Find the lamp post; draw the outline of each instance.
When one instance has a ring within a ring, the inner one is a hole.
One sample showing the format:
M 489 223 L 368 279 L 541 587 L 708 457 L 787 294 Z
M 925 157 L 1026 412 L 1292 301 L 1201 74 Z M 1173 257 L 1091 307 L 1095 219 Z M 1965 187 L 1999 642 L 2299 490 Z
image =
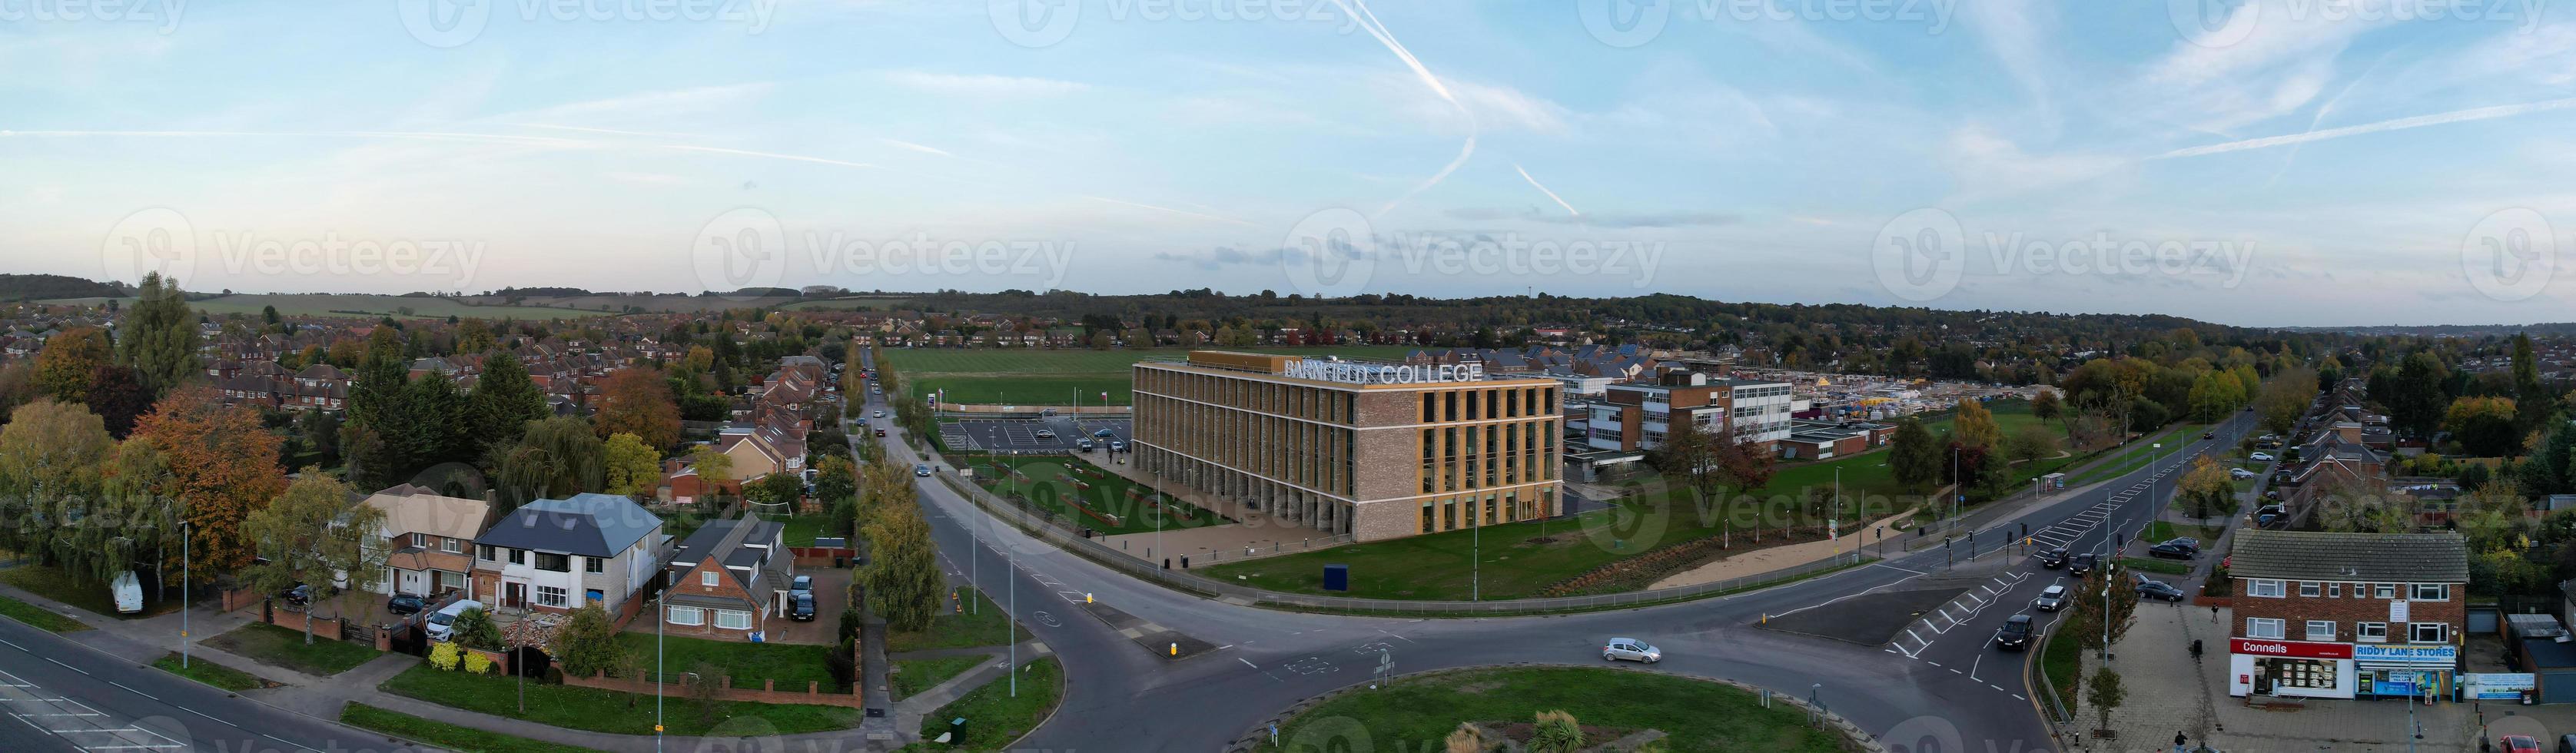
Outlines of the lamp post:
M 190 602 L 189 581 L 191 574 L 189 537 L 191 524 L 183 520 L 180 525 L 182 532 L 183 566 L 182 588 L 183 594 L 181 610 L 182 616 L 181 644 L 182 664 L 183 670 L 189 666 L 190 651 L 189 647 L 188 606 Z
M 656 614 L 656 720 L 654 727 L 657 753 L 662 751 L 664 730 L 663 715 L 664 684 L 665 680 L 663 648 L 667 611 L 663 604 L 663 594 L 657 594 L 654 598 Z

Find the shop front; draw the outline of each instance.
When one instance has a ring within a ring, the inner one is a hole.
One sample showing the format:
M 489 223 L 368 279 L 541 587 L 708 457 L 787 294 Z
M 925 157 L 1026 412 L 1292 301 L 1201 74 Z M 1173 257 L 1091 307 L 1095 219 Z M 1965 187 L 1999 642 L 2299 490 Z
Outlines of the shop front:
M 2351 699 L 2358 693 L 2354 644 L 2233 638 L 2230 642 L 2230 696 L 2241 697 L 2251 694 L 2297 697 Z
M 2458 646 L 2436 644 L 2380 645 L 2361 644 L 2353 646 L 2353 656 L 2358 676 L 2358 691 L 2365 697 L 2390 698 L 2415 698 L 2428 701 L 2452 698 L 2457 690 Z

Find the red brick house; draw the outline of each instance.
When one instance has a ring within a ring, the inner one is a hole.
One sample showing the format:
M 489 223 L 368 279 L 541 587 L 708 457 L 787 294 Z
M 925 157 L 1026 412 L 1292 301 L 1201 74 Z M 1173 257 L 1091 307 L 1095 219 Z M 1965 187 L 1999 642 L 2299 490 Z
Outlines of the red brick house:
M 745 514 L 740 518 L 708 522 L 682 543 L 665 566 L 670 585 L 663 595 L 665 628 L 669 633 L 723 640 L 744 641 L 769 629 L 772 619 L 784 621 L 793 557 L 783 546 L 783 524 Z
M 2251 694 L 2312 698 L 2453 697 L 2461 664 L 2468 565 L 2464 539 L 2455 532 L 2385 534 L 2242 530 L 2233 539 L 2229 573 L 2236 590 L 2230 646 L 2230 695 L 2241 697 Z

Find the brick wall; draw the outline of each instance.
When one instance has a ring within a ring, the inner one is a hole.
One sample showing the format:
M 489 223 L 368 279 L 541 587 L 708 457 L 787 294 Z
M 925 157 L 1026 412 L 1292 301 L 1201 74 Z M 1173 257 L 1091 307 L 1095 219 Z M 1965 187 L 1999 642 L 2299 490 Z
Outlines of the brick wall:
M 279 627 L 300 632 L 305 630 L 309 614 L 302 612 L 292 612 L 281 609 L 269 609 L 266 621 Z M 339 620 L 330 618 L 312 619 L 312 633 L 315 637 L 337 640 L 342 639 L 341 624 Z
M 2249 596 L 2247 578 L 2236 578 L 2236 595 L 2232 600 L 2234 623 L 2229 634 L 2244 637 L 2248 618 L 2283 619 L 2283 640 L 2307 640 L 2304 623 L 2309 620 L 2333 620 L 2336 624 L 2336 642 L 2354 642 L 2356 622 L 2389 622 L 2389 599 L 2377 598 L 2371 584 L 2360 584 L 2371 595 L 2354 599 L 2354 583 L 2340 583 L 2342 596 L 2301 596 L 2298 581 L 2284 581 L 2285 597 L 2277 598 Z M 2465 629 L 2465 585 L 2451 584 L 2449 599 L 2439 601 L 2409 600 L 2409 622 L 2443 622 L 2451 625 L 2450 632 L 2456 636 Z M 2388 638 L 2389 643 L 2407 643 L 2406 626 L 2390 623 Z M 2409 591 L 2406 584 L 2396 584 L 2397 594 L 2404 597 Z M 2334 593 L 2328 584 L 2319 584 L 2320 594 Z

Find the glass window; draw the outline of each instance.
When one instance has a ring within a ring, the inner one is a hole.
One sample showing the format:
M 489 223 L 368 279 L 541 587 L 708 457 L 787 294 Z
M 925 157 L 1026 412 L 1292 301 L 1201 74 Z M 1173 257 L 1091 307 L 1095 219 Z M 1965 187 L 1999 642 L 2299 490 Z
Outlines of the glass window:
M 2447 643 L 2447 632 L 2449 625 L 2445 623 L 2419 623 L 2409 623 L 2409 641 L 2416 643 Z
M 568 605 L 568 593 L 566 589 L 557 587 L 539 586 L 537 590 L 537 600 L 540 605 L 552 607 L 564 607 Z
M 730 610 L 716 610 L 716 627 L 723 629 L 743 630 L 751 628 L 751 615 L 748 611 Z
M 702 609 L 690 607 L 670 607 L 669 612 L 669 623 L 674 625 L 691 626 L 698 626 L 703 624 L 704 616 Z
M 2307 620 L 2305 627 L 2306 639 L 2310 641 L 2335 641 L 2336 631 L 2335 622 L 2326 620 Z
M 421 533 L 413 533 L 411 536 L 411 545 L 417 547 L 426 547 L 427 543 L 427 538 L 425 534 Z
M 2356 624 L 2356 640 L 2362 642 L 2384 642 L 2387 637 L 2387 624 L 2383 622 L 2361 622 Z
M 2301 582 L 2299 585 L 2299 595 L 2302 597 L 2317 597 L 2321 595 L 2321 584 L 2314 582 Z
M 2327 585 L 2328 591 L 2328 596 L 2334 598 L 2340 598 L 2342 595 L 2342 583 L 2331 583 Z
M 2259 639 L 2283 639 L 2284 621 L 2279 619 L 2257 618 L 2248 618 L 2246 622 L 2246 633 L 2247 637 Z
M 452 538 L 444 538 L 441 543 L 441 551 L 452 554 L 461 553 L 462 547 L 462 541 Z
M 2414 584 L 2411 588 L 2412 594 L 2411 599 L 2426 601 L 2442 601 L 2447 600 L 2448 586 L 2444 584 Z
M 2275 580 L 2254 579 L 2248 581 L 2248 595 L 2254 597 L 2262 597 L 2279 598 L 2285 595 L 2283 581 Z
M 498 561 L 498 556 L 497 547 L 490 545 L 477 545 L 478 559 L 489 562 Z
M 536 557 L 534 566 L 538 569 L 553 572 L 570 572 L 570 556 L 562 554 L 539 552 Z
M 517 549 L 513 548 L 508 550 L 508 560 L 510 564 L 526 564 L 526 550 Z
M 716 572 L 712 570 L 701 571 L 701 586 L 712 588 L 716 586 L 718 577 Z
M 2381 599 L 2392 599 L 2396 597 L 2394 584 L 2389 584 L 2383 583 L 2375 585 L 2375 597 Z
M 594 557 L 584 557 L 584 572 L 589 573 L 602 573 L 604 569 L 604 558 Z

